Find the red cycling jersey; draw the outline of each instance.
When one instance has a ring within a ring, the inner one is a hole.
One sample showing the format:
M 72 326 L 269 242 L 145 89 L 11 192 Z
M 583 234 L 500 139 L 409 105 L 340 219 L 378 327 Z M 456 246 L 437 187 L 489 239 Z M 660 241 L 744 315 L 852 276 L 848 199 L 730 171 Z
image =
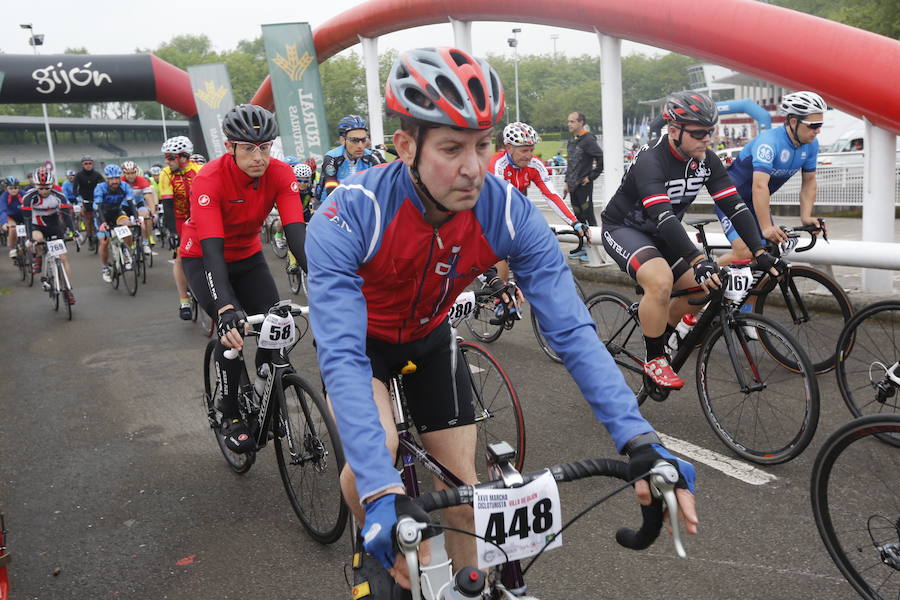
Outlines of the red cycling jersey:
M 180 254 L 184 257 L 203 257 L 200 240 L 211 238 L 224 238 L 224 257 L 226 262 L 238 261 L 261 251 L 259 232 L 264 221 L 276 203 L 282 224 L 303 223 L 303 215 L 298 186 L 291 166 L 272 158 L 265 173 L 258 179 L 250 177 L 237 166 L 232 155 L 226 154 L 206 164 L 193 181 L 190 194 L 190 218 L 184 223 Z
M 547 170 L 543 163 L 534 156 L 526 168 L 520 168 L 515 165 L 506 151 L 502 150 L 493 156 L 489 164 L 488 171 L 496 176 L 508 181 L 524 195 L 531 182 L 535 184 L 550 202 L 550 206 L 560 219 L 572 227 L 577 221 L 574 215 L 555 191 Z

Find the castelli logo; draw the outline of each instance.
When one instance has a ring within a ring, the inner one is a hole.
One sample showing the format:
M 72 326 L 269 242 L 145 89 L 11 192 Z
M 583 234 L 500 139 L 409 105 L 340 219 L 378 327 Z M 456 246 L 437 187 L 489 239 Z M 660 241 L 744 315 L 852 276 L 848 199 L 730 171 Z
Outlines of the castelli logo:
M 690 167 L 692 170 L 696 169 L 698 165 L 697 164 L 696 162 L 691 162 Z
M 291 188 L 293 192 L 299 192 L 299 183 L 295 181 L 291 183 Z
M 198 204 L 203 207 L 209 206 L 210 202 L 210 197 L 205 194 L 200 196 L 198 200 Z

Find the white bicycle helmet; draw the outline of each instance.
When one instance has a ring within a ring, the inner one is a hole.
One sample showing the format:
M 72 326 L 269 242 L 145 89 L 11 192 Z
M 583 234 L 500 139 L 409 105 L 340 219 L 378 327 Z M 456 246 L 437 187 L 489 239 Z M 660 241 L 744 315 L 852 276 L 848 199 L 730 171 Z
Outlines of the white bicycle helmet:
M 823 113 L 827 110 L 827 106 L 824 100 L 818 94 L 808 91 L 800 91 L 784 95 L 779 109 L 785 114 L 790 115 L 805 116 L 817 113 Z
M 309 180 L 312 176 L 312 171 L 308 164 L 301 163 L 293 166 L 292 168 L 296 179 L 305 179 Z
M 508 144 L 514 146 L 524 146 L 533 145 L 540 141 L 540 138 L 536 131 L 528 124 L 521 122 L 514 122 L 507 125 L 503 131 L 503 140 L 504 144 Z
M 138 166 L 134 161 L 130 160 L 126 160 L 120 165 L 123 171 L 138 171 Z
M 189 154 L 193 153 L 193 145 L 190 139 L 185 136 L 178 136 L 167 139 L 161 147 L 161 152 L 164 154 Z

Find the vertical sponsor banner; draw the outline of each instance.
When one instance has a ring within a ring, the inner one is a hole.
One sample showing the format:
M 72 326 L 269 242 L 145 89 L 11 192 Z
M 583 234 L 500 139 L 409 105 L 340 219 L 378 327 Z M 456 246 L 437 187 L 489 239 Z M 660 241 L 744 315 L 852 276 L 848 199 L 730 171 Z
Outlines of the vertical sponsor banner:
M 196 101 L 196 105 L 209 160 L 215 159 L 224 154 L 223 135 L 221 129 L 221 123 L 224 116 L 234 105 L 233 94 L 227 69 L 224 63 L 214 63 L 210 64 L 190 66 L 187 70 L 190 78 L 191 87 Z
M 309 23 L 285 23 L 281 24 L 262 25 L 263 36 L 280 134 L 285 155 L 294 154 L 302 159 L 314 158 L 320 165 L 329 146 L 324 106 L 317 59 Z

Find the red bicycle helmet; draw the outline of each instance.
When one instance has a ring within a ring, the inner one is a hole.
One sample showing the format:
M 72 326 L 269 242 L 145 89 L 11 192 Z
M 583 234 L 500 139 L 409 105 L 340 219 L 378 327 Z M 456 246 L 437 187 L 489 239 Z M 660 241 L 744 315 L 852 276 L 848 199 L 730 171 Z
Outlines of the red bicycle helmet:
M 488 129 L 501 121 L 504 110 L 504 93 L 500 79 L 495 70 L 484 60 L 475 58 L 462 50 L 447 47 L 435 48 L 412 49 L 403 53 L 395 60 L 386 83 L 385 99 L 387 108 L 401 116 L 409 117 L 422 122 L 476 130 Z
M 32 179 L 35 185 L 54 185 L 56 184 L 54 172 L 52 166 L 44 165 L 35 169 L 32 174 Z
M 313 174 L 314 173 L 315 173 L 317 168 L 316 161 L 314 158 L 308 158 L 304 163 L 309 166 Z

